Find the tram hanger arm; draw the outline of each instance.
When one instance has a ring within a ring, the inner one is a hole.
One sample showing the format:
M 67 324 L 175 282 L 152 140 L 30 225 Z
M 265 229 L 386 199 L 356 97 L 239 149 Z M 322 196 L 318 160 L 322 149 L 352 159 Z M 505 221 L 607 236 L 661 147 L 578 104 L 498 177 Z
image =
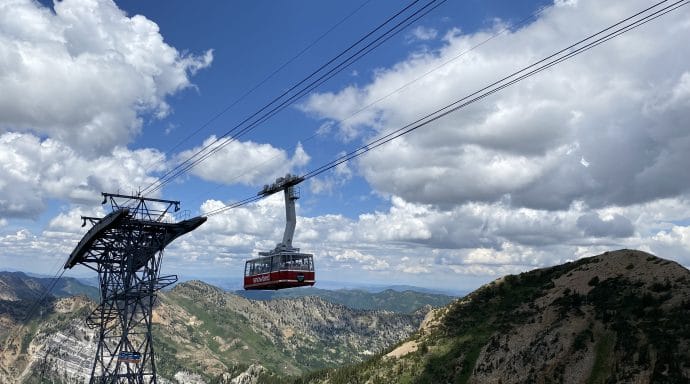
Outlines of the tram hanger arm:
M 293 175 L 288 174 L 284 177 L 279 177 L 276 182 L 270 185 L 264 185 L 264 188 L 256 194 L 266 197 L 290 187 L 294 186 L 304 181 L 304 177 Z

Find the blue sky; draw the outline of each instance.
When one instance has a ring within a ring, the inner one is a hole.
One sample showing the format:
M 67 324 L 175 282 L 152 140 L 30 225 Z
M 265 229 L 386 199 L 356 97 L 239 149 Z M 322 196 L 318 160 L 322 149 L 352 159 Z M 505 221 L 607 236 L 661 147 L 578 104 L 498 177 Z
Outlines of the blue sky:
M 163 120 L 153 120 L 133 146 L 152 147 L 167 151 L 229 106 L 236 104 L 192 138 L 182 144 L 182 148 L 193 147 L 210 135 L 220 136 L 285 90 L 299 81 L 407 4 L 378 1 L 344 3 L 328 2 L 257 2 L 245 3 L 211 2 L 193 5 L 183 1 L 167 8 L 152 2 L 118 2 L 128 14 L 141 14 L 157 23 L 167 43 L 179 49 L 198 54 L 213 49 L 213 64 L 193 77 L 194 89 L 189 89 L 172 98 L 171 103 L 175 113 Z M 313 160 L 302 169 L 311 169 L 330 160 L 339 152 L 353 148 L 361 142 L 343 142 L 328 135 L 313 137 L 323 122 L 309 116 L 292 106 L 248 134 L 246 139 L 261 143 L 270 143 L 291 153 L 300 142 Z M 511 3 L 509 7 L 479 2 L 448 2 L 410 28 L 427 28 L 442 32 L 457 27 L 471 31 L 491 25 L 493 17 L 518 22 L 533 13 L 540 4 L 525 2 L 518 9 Z M 402 60 L 416 50 L 429 49 L 440 44 L 438 40 L 415 41 L 409 28 L 319 88 L 326 91 L 335 91 L 352 84 L 367 84 L 376 70 Z M 388 203 L 374 195 L 363 180 L 354 180 L 332 195 L 320 197 L 318 202 L 304 207 L 312 214 L 340 213 L 352 217 L 376 209 L 387 209 Z M 212 183 L 183 186 L 194 191 L 183 200 L 198 205 L 209 197 L 228 199 L 228 190 Z M 350 17 L 248 96 L 244 95 L 349 15 Z M 254 185 L 231 192 L 235 198 L 242 198 L 254 193 L 258 187 Z M 161 133 L 169 129 L 170 133 L 161 138 Z
M 501 275 L 552 265 L 622 247 L 642 249 L 690 265 L 690 181 L 684 176 L 690 145 L 687 121 L 690 102 L 686 6 L 655 21 L 303 184 L 295 244 L 316 257 L 318 278 L 329 281 L 416 285 L 453 290 L 470 289 Z M 407 4 L 377 0 L 350 2 L 299 1 L 293 2 L 182 2 L 67 0 L 60 3 L 2 0 L 0 6 L 0 142 L 3 165 L 0 176 L 0 268 L 54 274 L 84 232 L 79 215 L 103 215 L 99 192 L 127 192 L 145 187 L 210 141 L 224 133 Z M 642 1 L 587 1 L 523 2 L 470 0 L 445 3 L 300 100 L 156 193 L 156 197 L 180 200 L 195 216 L 251 195 L 285 171 L 301 174 L 376 138 L 650 5 Z M 281 197 L 277 196 L 214 217 L 197 232 L 178 240 L 166 251 L 165 272 L 197 277 L 240 278 L 244 259 L 279 242 L 284 221 Z M 236 104 L 189 139 L 181 141 L 238 100 Z M 294 57 L 341 21 L 336 27 L 298 57 Z M 289 61 L 285 67 L 261 84 L 269 75 Z

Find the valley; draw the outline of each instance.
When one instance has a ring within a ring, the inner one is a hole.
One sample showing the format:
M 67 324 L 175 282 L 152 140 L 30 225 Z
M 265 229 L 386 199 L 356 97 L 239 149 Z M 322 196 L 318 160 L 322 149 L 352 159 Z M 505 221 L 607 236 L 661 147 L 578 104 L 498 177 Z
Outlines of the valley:
M 405 309 L 418 306 L 410 313 L 352 308 L 319 296 L 346 297 L 356 306 L 355 296 L 365 303 L 375 302 L 377 295 L 363 292 L 317 291 L 318 295 L 259 301 L 249 300 L 199 281 L 180 283 L 169 291 L 161 292 L 153 313 L 156 359 L 160 375 L 171 382 L 190 383 L 228 381 L 246 371 L 270 377 L 297 377 L 312 371 L 360 362 L 412 334 L 433 304 L 453 300 L 449 296 L 393 291 L 384 293 L 389 304 Z M 2 328 L 2 363 L 0 367 L 0 382 L 15 382 L 38 383 L 49 379 L 55 382 L 81 382 L 89 376 L 95 350 L 94 331 L 85 326 L 84 320 L 97 304 L 84 295 L 65 296 L 62 288 L 59 295 L 46 298 L 41 310 L 29 315 L 34 299 L 44 291 L 44 281 L 18 273 L 4 273 L 0 274 L 4 300 L 0 300 Z M 90 287 L 74 284 L 75 293 L 88 291 Z
M 556 266 L 503 277 L 445 305 L 431 305 L 450 298 L 409 291 L 371 293 L 310 290 L 318 295 L 300 295 L 298 291 L 268 300 L 250 300 L 200 281 L 186 281 L 161 294 L 153 313 L 157 365 L 162 383 L 324 383 L 486 383 L 560 382 L 571 383 L 631 382 L 646 383 L 674 383 L 690 381 L 690 327 L 686 320 L 690 314 L 690 272 L 679 264 L 635 250 L 618 250 Z M 96 304 L 84 295 L 48 298 L 42 311 L 29 316 L 30 302 L 43 285 L 19 275 L 0 274 L 2 341 L 0 381 L 10 383 L 81 383 L 89 377 L 94 348 L 94 332 L 85 327 L 84 319 Z M 357 309 L 334 301 L 361 298 L 351 305 L 368 306 L 384 297 L 400 311 Z M 409 305 L 418 306 L 412 311 L 406 311 Z

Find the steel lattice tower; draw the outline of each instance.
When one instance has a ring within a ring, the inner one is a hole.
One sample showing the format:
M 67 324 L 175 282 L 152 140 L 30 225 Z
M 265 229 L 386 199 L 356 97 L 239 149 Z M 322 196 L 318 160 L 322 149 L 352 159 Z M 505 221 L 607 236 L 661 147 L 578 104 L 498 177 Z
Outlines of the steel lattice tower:
M 156 368 L 152 336 L 152 311 L 157 291 L 177 281 L 177 275 L 159 276 L 160 266 L 164 248 L 176 238 L 195 229 L 206 221 L 206 217 L 198 217 L 177 222 L 173 218 L 173 213 L 179 211 L 179 202 L 124 195 L 103 193 L 103 204 L 110 202 L 111 213 L 102 218 L 82 217 L 84 226 L 88 221 L 92 226 L 71 254 L 65 266 L 66 270 L 80 264 L 97 272 L 99 277 L 101 302 L 86 320 L 90 327 L 98 329 L 98 343 L 90 383 L 157 383 Z

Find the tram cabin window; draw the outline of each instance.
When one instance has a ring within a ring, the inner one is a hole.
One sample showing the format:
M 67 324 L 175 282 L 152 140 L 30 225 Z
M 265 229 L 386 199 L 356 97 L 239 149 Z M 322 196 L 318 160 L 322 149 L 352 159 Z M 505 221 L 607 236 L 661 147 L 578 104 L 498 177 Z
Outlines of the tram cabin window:
M 313 267 L 312 255 L 308 254 L 294 254 L 290 255 L 280 255 L 280 269 L 287 270 L 312 271 Z
M 313 256 L 310 254 L 281 254 L 279 255 L 269 256 L 248 261 L 247 262 L 245 268 L 245 276 L 249 276 L 262 274 L 284 270 L 303 271 L 314 271 L 313 260 Z
M 271 272 L 271 257 L 265 257 L 267 258 L 262 258 L 254 260 L 247 262 L 245 271 L 245 275 L 255 275 L 267 273 Z

